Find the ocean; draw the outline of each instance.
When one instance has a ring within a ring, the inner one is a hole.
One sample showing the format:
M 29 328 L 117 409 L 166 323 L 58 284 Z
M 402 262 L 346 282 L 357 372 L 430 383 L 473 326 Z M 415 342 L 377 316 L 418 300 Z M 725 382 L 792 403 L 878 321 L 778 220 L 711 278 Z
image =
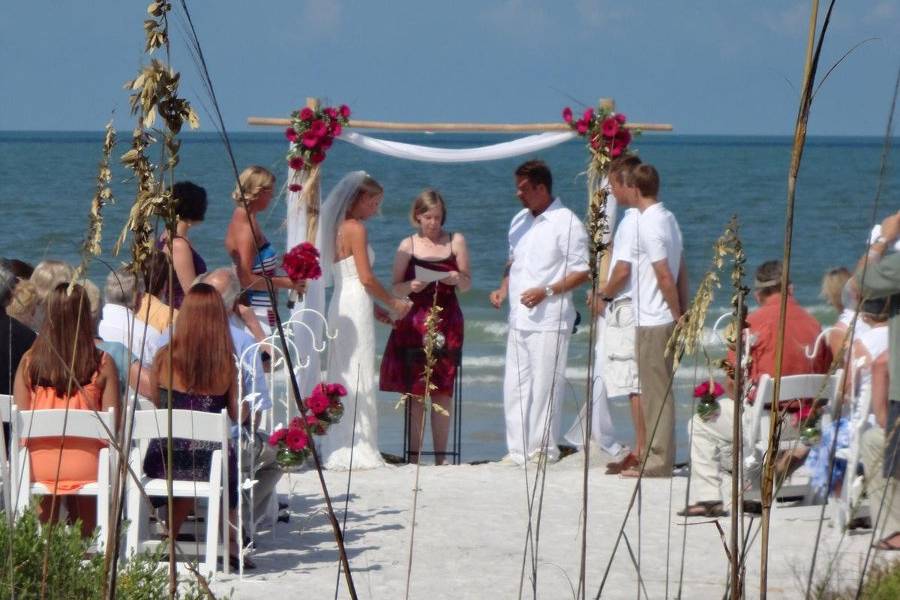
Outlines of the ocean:
M 473 289 L 460 297 L 466 321 L 462 395 L 462 459 L 467 461 L 500 458 L 505 452 L 502 393 L 507 311 L 492 309 L 487 296 L 498 284 L 506 256 L 506 233 L 510 219 L 521 207 L 514 194 L 513 170 L 525 158 L 461 165 L 442 165 L 398 160 L 366 152 L 337 141 L 323 168 L 323 196 L 348 170 L 365 169 L 383 184 L 386 191 L 381 214 L 368 224 L 377 276 L 388 282 L 395 248 L 411 231 L 407 216 L 412 199 L 426 186 L 440 190 L 448 205 L 446 229 L 465 233 L 472 259 Z M 787 173 L 792 141 L 789 137 L 703 136 L 644 134 L 633 143 L 643 160 L 657 166 L 662 178 L 661 200 L 679 218 L 692 290 L 712 264 L 712 244 L 733 214 L 739 218 L 750 280 L 760 262 L 782 256 Z M 100 158 L 102 132 L 0 132 L 0 255 L 36 263 L 48 257 L 77 263 Z M 798 185 L 793 242 L 792 278 L 796 298 L 824 323 L 832 323 L 836 315 L 819 297 L 820 276 L 831 266 L 852 266 L 863 251 L 871 224 L 882 150 L 879 138 L 813 137 L 808 141 Z M 212 268 L 230 264 L 222 243 L 232 208 L 233 175 L 219 136 L 209 133 L 184 133 L 176 179 L 193 181 L 207 189 L 210 202 L 206 221 L 192 228 L 190 239 Z M 575 140 L 540 153 L 554 173 L 554 193 L 579 214 L 585 213 L 585 148 Z M 87 274 L 101 288 L 109 268 L 128 258 L 127 249 L 118 258 L 110 252 L 127 216 L 135 188 L 119 164 L 113 168 L 116 204 L 104 209 L 104 254 L 92 263 Z M 284 184 L 286 143 L 278 130 L 231 134 L 239 169 L 252 163 L 267 166 Z M 588 327 L 582 326 L 571 342 L 562 427 L 564 433 L 585 396 Z M 691 390 L 705 370 L 689 361 L 675 376 L 678 408 L 679 460 L 687 460 L 686 423 L 691 413 Z M 387 139 L 454 148 L 483 145 L 513 138 L 486 134 L 383 134 Z M 394 410 L 395 395 L 379 395 L 381 450 L 399 455 L 402 445 L 402 412 Z M 284 198 L 282 194 L 260 219 L 266 233 L 280 251 L 284 251 Z M 900 174 L 889 170 L 876 219 L 900 208 Z M 632 438 L 626 398 L 611 400 L 614 420 L 624 442 Z M 730 289 L 719 289 L 707 324 L 727 310 Z M 116 157 L 127 150 L 131 123 L 122 123 Z M 709 335 L 709 351 L 721 354 L 722 346 Z M 389 330 L 378 327 L 379 347 L 383 347 Z M 584 317 L 583 293 L 577 293 Z M 896 165 L 899 152 L 895 150 L 891 158 Z

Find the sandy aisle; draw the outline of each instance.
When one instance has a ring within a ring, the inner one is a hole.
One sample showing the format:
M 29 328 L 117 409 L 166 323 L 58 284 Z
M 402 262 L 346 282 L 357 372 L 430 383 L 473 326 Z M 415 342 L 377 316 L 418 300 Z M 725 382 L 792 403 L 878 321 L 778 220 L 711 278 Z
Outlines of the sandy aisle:
M 487 463 L 482 466 L 422 467 L 411 591 L 411 598 L 517 598 L 528 522 L 524 469 Z M 282 478 L 279 491 L 291 490 L 292 521 L 262 534 L 255 557 L 258 568 L 239 582 L 236 575 L 218 577 L 213 589 L 222 593 L 234 587 L 235 598 L 288 597 L 333 598 L 337 570 L 337 553 L 314 472 Z M 402 466 L 354 473 L 345 540 L 359 598 L 402 598 L 405 590 L 414 467 Z M 572 598 L 579 571 L 582 460 L 576 455 L 551 466 L 547 473 L 540 532 L 536 595 L 541 598 Z M 675 597 L 678 586 L 683 528 L 673 512 L 683 506 L 686 477 L 649 481 L 643 482 L 640 551 L 642 573 L 649 598 Z M 819 507 L 775 510 L 770 557 L 769 583 L 770 597 L 797 598 L 799 576 L 804 582 L 814 539 Z M 601 467 L 591 470 L 588 551 L 588 596 L 595 597 L 635 482 L 602 474 Z M 687 527 L 683 598 L 721 598 L 728 563 L 716 527 L 709 522 Z M 621 544 L 602 596 L 610 598 L 635 598 L 639 582 L 626 547 Z M 850 582 L 865 553 L 869 535 L 853 535 L 844 539 L 842 560 L 832 568 L 834 576 Z M 347 473 L 326 473 L 326 480 L 338 506 L 342 507 Z M 758 597 L 758 540 L 748 564 L 748 597 Z M 818 564 L 824 565 L 832 555 L 838 538 L 826 522 Z M 637 519 L 633 515 L 625 530 L 637 554 Z M 670 547 L 667 555 L 670 483 L 673 494 Z M 531 566 L 526 567 L 525 596 L 531 598 Z M 535 468 L 527 469 L 528 482 L 533 484 Z M 342 580 L 340 598 L 348 597 Z M 720 520 L 727 533 L 730 519 Z

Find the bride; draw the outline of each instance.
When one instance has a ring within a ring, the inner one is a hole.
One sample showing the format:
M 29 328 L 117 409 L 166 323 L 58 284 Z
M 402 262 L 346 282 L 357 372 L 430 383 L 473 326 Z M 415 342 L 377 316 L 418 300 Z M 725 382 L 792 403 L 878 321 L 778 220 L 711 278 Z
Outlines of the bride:
M 320 250 L 325 286 L 335 286 L 327 313 L 328 324 L 337 330 L 338 337 L 330 343 L 327 364 L 327 381 L 344 385 L 348 392 L 344 399 L 345 410 L 341 421 L 331 427 L 322 439 L 320 451 L 324 468 L 331 469 L 368 469 L 383 465 L 377 442 L 377 409 L 375 395 L 375 356 L 374 319 L 387 324 L 404 316 L 411 306 L 407 300 L 397 298 L 388 292 L 372 271 L 372 251 L 368 244 L 365 221 L 377 213 L 383 197 L 383 190 L 380 184 L 362 170 L 346 175 L 330 193 L 323 204 L 317 243 Z M 378 300 L 389 308 L 390 312 L 372 301 Z

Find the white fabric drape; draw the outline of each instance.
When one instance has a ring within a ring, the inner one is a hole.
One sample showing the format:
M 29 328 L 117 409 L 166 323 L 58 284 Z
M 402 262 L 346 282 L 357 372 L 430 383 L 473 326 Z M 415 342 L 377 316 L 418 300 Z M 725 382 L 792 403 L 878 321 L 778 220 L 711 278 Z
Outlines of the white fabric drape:
M 537 152 L 573 139 L 578 135 L 575 131 L 536 134 L 505 142 L 473 148 L 442 148 L 411 144 L 377 138 L 346 130 L 337 138 L 370 151 L 402 159 L 442 163 L 459 163 L 498 160 Z

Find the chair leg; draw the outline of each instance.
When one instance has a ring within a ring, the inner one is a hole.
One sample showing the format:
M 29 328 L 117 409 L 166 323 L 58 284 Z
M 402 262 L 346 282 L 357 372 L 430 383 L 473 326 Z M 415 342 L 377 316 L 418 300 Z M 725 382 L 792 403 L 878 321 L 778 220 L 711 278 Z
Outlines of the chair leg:
M 206 529 L 206 566 L 208 574 L 212 575 L 216 570 L 216 560 L 218 552 L 219 517 L 226 518 L 228 517 L 220 515 L 221 506 L 222 479 L 220 449 L 213 452 L 210 469 L 210 494 L 208 502 Z M 228 573 L 227 548 L 223 558 L 223 569 Z

